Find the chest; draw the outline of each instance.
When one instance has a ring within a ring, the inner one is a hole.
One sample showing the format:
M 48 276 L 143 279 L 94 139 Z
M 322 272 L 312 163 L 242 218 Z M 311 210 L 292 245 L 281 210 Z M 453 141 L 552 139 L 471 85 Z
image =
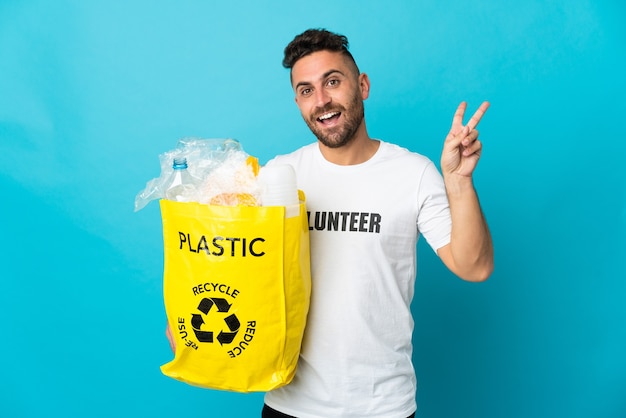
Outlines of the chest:
M 416 186 L 396 176 L 373 171 L 366 173 L 349 173 L 340 175 L 331 173 L 319 173 L 298 176 L 298 187 L 304 191 L 307 197 L 307 205 L 309 229 L 312 233 L 323 232 L 357 234 L 366 234 L 375 237 L 396 236 L 403 235 L 412 236 L 415 232 L 418 213 L 417 194 Z

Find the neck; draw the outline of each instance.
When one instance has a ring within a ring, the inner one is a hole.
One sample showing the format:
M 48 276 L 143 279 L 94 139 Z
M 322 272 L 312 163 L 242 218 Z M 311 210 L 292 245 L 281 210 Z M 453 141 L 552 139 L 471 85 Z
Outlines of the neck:
M 339 165 L 354 165 L 363 163 L 370 159 L 375 154 L 381 142 L 370 138 L 365 127 L 365 123 L 363 122 L 350 142 L 345 145 L 338 148 L 329 148 L 318 141 L 319 147 L 322 154 L 325 159 L 330 162 Z

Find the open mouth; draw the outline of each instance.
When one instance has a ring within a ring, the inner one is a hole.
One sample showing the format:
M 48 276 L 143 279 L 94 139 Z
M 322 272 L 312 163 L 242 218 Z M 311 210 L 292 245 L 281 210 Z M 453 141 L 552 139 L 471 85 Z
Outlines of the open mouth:
M 328 112 L 323 114 L 316 119 L 319 123 L 326 125 L 331 124 L 337 120 L 340 116 L 342 112 L 334 111 L 332 112 Z

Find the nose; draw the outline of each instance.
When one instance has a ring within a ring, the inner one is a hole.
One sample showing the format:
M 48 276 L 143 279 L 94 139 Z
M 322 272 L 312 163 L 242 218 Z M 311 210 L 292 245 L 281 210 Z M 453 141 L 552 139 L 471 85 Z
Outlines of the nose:
M 321 108 L 322 108 L 328 104 L 332 101 L 332 99 L 329 93 L 323 88 L 319 88 L 315 90 L 315 102 L 316 107 Z

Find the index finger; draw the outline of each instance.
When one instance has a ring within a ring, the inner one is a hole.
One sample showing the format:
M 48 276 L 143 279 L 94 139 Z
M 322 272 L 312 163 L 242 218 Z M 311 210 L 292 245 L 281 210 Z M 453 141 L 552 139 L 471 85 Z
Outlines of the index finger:
M 463 122 L 464 115 L 467 105 L 468 104 L 464 101 L 462 102 L 461 102 L 454 114 L 451 128 L 453 132 L 454 131 L 460 130 L 463 126 L 462 122 Z
M 490 104 L 489 102 L 485 101 L 480 106 L 477 110 L 472 116 L 468 122 L 466 126 L 468 126 L 470 131 L 474 129 L 478 124 L 484 115 L 488 108 L 489 108 Z

